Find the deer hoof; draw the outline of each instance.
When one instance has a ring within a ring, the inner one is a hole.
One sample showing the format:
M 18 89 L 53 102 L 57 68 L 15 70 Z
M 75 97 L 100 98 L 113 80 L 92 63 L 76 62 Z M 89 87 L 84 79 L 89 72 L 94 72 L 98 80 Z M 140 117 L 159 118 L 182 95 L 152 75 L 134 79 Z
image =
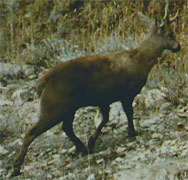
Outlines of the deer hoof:
M 11 177 L 17 176 L 21 174 L 20 171 L 20 169 L 14 169 L 12 173 L 11 172 Z
M 128 133 L 129 137 L 132 137 L 130 138 L 137 136 L 138 135 L 136 131 L 129 131 Z

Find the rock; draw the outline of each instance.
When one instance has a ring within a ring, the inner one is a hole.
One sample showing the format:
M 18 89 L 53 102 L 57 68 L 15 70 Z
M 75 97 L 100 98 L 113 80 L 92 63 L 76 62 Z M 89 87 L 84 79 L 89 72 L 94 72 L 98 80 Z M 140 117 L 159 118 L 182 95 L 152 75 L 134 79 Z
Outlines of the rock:
M 135 101 L 136 103 L 141 105 L 145 107 L 147 109 L 157 109 L 161 108 L 162 104 L 164 104 L 166 101 L 166 97 L 167 97 L 166 93 L 158 89 L 146 90 L 147 89 L 143 90 L 141 94 L 137 96 Z
M 72 154 L 76 151 L 76 147 L 74 146 L 68 150 L 68 153 Z
M 12 100 L 13 100 L 21 104 L 22 103 L 24 102 L 22 101 L 27 101 L 34 98 L 32 97 L 34 96 L 30 90 L 29 91 L 30 87 L 26 86 L 25 86 L 21 88 L 16 90 L 12 95 Z
M 96 175 L 93 174 L 89 175 L 90 176 L 86 179 L 89 180 L 95 180 L 95 176 Z
M 13 102 L 9 100 L 6 99 L 2 100 L 4 99 L 0 99 L 0 106 L 8 106 L 13 105 Z
M 54 164 L 59 164 L 61 162 L 60 155 L 58 154 L 56 154 L 52 156 L 53 159 L 48 162 L 49 165 Z
M 179 117 L 188 119 L 188 110 L 187 112 L 179 114 Z
M 20 66 L 7 63 L 0 63 L 0 77 L 5 80 L 13 79 L 15 78 L 19 78 L 20 74 L 21 68 Z
M 162 134 L 158 133 L 154 133 L 150 136 L 154 139 L 160 139 L 164 136 Z
M 161 86 L 160 85 L 160 89 L 163 93 L 168 94 L 169 93 L 169 89 L 165 87 Z
M 188 125 L 187 125 L 183 127 L 186 129 L 184 130 L 188 131 Z
M 99 164 L 105 161 L 103 160 L 105 159 L 99 159 L 95 161 L 97 162 L 95 163 Z
M 136 144 L 135 142 L 129 142 L 131 143 L 127 143 L 126 146 L 130 148 L 128 149 L 132 148 L 135 148 Z
M 60 159 L 61 156 L 58 154 L 54 154 L 52 157 L 55 159 Z
M 134 167 L 130 168 L 127 168 L 127 164 L 125 162 L 124 166 L 122 164 L 121 166 L 115 174 L 115 179 L 122 180 L 128 179 L 141 180 L 169 180 L 174 179 L 175 175 L 176 177 L 179 171 L 183 169 L 187 169 L 188 167 L 187 163 L 187 159 L 173 158 L 162 159 L 158 157 L 158 159 L 151 164 L 147 162 L 145 163 L 140 163 L 139 161 L 135 162 L 135 163 Z
M 140 123 L 140 126 L 143 127 L 150 127 L 154 124 L 160 124 L 161 120 L 162 121 L 160 117 L 158 116 L 153 116 L 155 117 L 150 117 L 150 119 L 145 120 Z
M 114 161 L 114 163 L 120 163 L 125 161 L 124 158 L 117 157 Z
M 159 180 L 169 180 L 168 175 L 168 171 L 167 173 L 166 169 L 162 169 L 158 171 L 156 175 L 156 178 L 154 179 Z
M 4 63 L 0 63 L 0 75 L 1 79 L 0 80 L 5 82 L 8 83 L 12 82 L 14 80 L 30 76 L 30 75 L 34 74 L 35 70 L 34 71 L 34 66 L 22 64 L 23 65 L 19 64 L 21 65 L 14 64 Z
M 120 102 L 116 102 L 110 105 L 110 114 L 109 121 L 110 121 L 109 123 L 111 126 L 119 124 L 120 125 L 125 124 L 127 121 L 127 117 L 122 107 L 122 104 Z
M 116 151 L 117 154 L 121 154 L 125 152 L 126 150 L 126 148 L 124 147 L 118 147 Z
M 101 113 L 100 115 L 100 110 L 98 109 L 96 109 L 96 114 L 94 118 L 94 123 L 96 128 L 99 126 L 102 120 Z
M 24 167 L 24 171 L 27 172 L 32 171 L 32 170 L 34 167 L 32 164 L 30 165 L 25 165 Z
M 7 150 L 2 146 L 0 144 L 0 154 L 3 155 L 7 154 L 8 152 L 8 150 Z
M 13 147 L 19 145 L 17 146 L 21 146 L 23 143 L 21 138 L 17 139 L 14 141 L 8 144 L 10 146 L 8 147 Z
M 67 149 L 62 149 L 60 153 L 61 154 L 66 154 L 67 153 Z
M 164 102 L 160 108 L 160 110 L 166 111 L 167 110 L 172 106 L 172 103 L 168 102 L 165 102 L 165 104 Z
M 112 149 L 110 147 L 104 151 L 99 152 L 98 154 L 101 155 L 105 156 L 106 155 L 110 155 L 112 151 Z
M 185 150 L 184 148 L 181 153 L 182 158 L 183 157 L 188 156 L 188 145 Z

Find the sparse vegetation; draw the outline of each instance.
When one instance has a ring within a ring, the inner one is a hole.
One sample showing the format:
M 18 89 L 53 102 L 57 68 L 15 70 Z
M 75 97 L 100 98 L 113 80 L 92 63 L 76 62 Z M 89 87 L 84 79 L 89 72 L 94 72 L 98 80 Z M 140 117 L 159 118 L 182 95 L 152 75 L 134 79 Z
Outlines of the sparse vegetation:
M 113 51 L 119 49 L 130 49 L 135 46 L 144 38 L 147 33 L 146 29 L 139 23 L 136 13 L 140 11 L 151 18 L 155 17 L 159 13 L 163 14 L 163 10 L 160 12 L 160 6 L 164 7 L 165 0 L 95 0 L 0 0 L 0 63 L 18 65 L 26 64 L 34 67 L 35 75 L 31 74 L 27 77 L 21 70 L 14 78 L 14 71 L 11 76 L 11 80 L 6 81 L 0 74 L 0 98 L 1 100 L 0 109 L 0 148 L 5 147 L 8 151 L 0 149 L 0 177 L 6 178 L 9 170 L 10 159 L 15 157 L 16 150 L 23 139 L 16 139 L 22 137 L 26 129 L 34 123 L 37 119 L 38 100 L 34 101 L 29 97 L 20 100 L 19 87 L 26 83 L 26 81 L 31 82 L 26 88 L 26 93 L 37 78 L 38 73 L 57 64 L 61 61 L 65 61 L 76 57 Z M 148 116 L 157 111 L 161 111 L 159 106 L 151 106 L 148 111 L 144 100 L 143 104 L 135 102 L 135 120 L 137 124 L 137 130 L 142 125 L 140 129 L 144 129 L 139 137 L 133 142 L 125 137 L 127 128 L 121 124 L 116 123 L 123 119 L 119 111 L 115 114 L 114 123 L 110 121 L 109 126 L 104 129 L 105 139 L 99 138 L 96 149 L 97 154 L 92 157 L 81 158 L 77 156 L 71 157 L 72 151 L 68 151 L 72 146 L 71 142 L 60 131 L 61 127 L 52 129 L 53 134 L 57 134 L 57 137 L 49 134 L 40 137 L 33 145 L 35 150 L 34 155 L 37 158 L 31 163 L 33 156 L 33 151 L 29 152 L 26 164 L 25 174 L 20 178 L 34 178 L 43 177 L 47 179 L 57 179 L 61 176 L 65 179 L 85 179 L 89 177 L 90 173 L 95 175 L 95 179 L 115 179 L 114 175 L 119 171 L 117 164 L 121 164 L 121 160 L 127 163 L 127 168 L 132 168 L 134 163 L 148 161 L 152 163 L 159 157 L 182 157 L 186 159 L 187 155 L 185 151 L 187 135 L 187 119 L 186 119 L 188 92 L 188 22 L 188 2 L 184 0 L 179 1 L 173 0 L 169 0 L 171 18 L 175 15 L 178 9 L 178 17 L 173 24 L 176 37 L 181 46 L 181 52 L 174 54 L 169 52 L 165 53 L 159 61 L 158 65 L 153 68 L 143 93 L 147 90 L 158 89 L 166 94 L 165 99 L 171 104 L 159 116 L 159 122 L 151 123 L 151 128 L 143 125 L 146 120 L 155 121 Z M 86 127 L 88 128 L 87 132 L 91 132 L 91 126 L 84 124 L 82 119 L 86 119 L 86 122 L 93 123 L 87 115 L 92 113 L 88 110 L 83 116 L 83 110 L 82 113 L 78 113 L 79 117 L 75 117 L 77 122 L 75 129 L 80 137 L 85 136 Z M 183 174 L 187 178 L 186 170 L 182 169 L 182 176 L 178 175 L 179 179 L 182 179 Z M 126 149 L 119 153 L 116 146 L 121 146 Z M 53 168 L 49 175 L 43 172 L 48 172 L 48 167 Z M 57 153 L 61 154 L 61 158 L 54 157 Z M 108 151 L 103 151 L 108 148 L 108 145 L 113 148 Z M 116 158 L 125 157 L 127 161 Z M 133 159 L 140 152 L 140 157 Z M 164 138 L 157 137 L 156 132 Z M 163 152 L 157 152 L 163 147 Z M 13 97 L 14 92 L 19 94 Z M 63 163 L 58 163 L 60 158 Z M 36 171 L 36 165 L 40 168 Z M 142 101 L 138 97 L 138 102 Z M 135 162 L 131 164 L 129 160 Z M 154 135 L 154 141 L 151 136 Z M 40 144 L 44 141 L 44 145 Z M 162 147 L 166 142 L 166 146 Z M 146 152 L 143 156 L 142 152 Z M 178 158 L 177 163 L 180 162 Z

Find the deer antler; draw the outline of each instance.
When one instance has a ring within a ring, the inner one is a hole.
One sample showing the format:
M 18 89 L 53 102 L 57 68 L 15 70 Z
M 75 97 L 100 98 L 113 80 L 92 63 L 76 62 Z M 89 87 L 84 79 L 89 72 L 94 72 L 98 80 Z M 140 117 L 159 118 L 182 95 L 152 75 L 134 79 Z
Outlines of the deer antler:
M 179 9 L 178 9 L 174 17 L 171 17 L 170 20 L 171 22 L 175 20 L 177 17 L 179 13 Z
M 165 13 L 163 17 L 163 19 L 166 19 L 167 17 L 169 4 L 167 0 L 166 2 L 165 9 Z
M 169 19 L 170 22 L 174 21 L 177 17 L 179 13 L 179 8 L 177 11 L 174 17 L 169 18 L 168 16 L 167 18 L 168 14 L 169 2 L 169 0 L 165 0 L 166 3 L 165 8 L 165 12 L 163 18 L 164 19 L 168 18 L 166 19 L 170 18 Z
M 159 27 L 163 27 L 164 25 L 164 21 L 162 17 L 161 18 L 161 25 L 160 23 Z

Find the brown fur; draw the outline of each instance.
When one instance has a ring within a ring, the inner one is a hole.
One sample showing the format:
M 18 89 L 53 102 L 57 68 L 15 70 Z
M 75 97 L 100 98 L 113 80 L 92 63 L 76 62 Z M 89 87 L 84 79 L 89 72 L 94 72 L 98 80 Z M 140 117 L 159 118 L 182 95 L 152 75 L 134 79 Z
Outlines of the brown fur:
M 40 118 L 37 124 L 27 131 L 25 136 L 23 145 L 14 165 L 14 175 L 19 174 L 21 166 L 23 162 L 29 146 L 36 137 L 60 122 L 63 122 L 63 129 L 76 146 L 76 150 L 85 154 L 93 152 L 94 145 L 101 131 L 101 130 L 108 120 L 109 112 L 109 104 L 116 101 L 121 101 L 124 109 L 128 118 L 128 132 L 131 137 L 135 136 L 136 134 L 133 123 L 133 112 L 132 103 L 135 97 L 140 91 L 145 84 L 149 73 L 154 64 L 157 62 L 157 57 L 161 56 L 164 49 L 169 49 L 175 52 L 180 50 L 180 46 L 175 39 L 169 26 L 169 24 L 165 24 L 165 26 L 159 27 L 153 21 L 141 14 L 141 19 L 145 24 L 149 22 L 152 30 L 149 36 L 138 48 L 128 51 L 121 51 L 108 54 L 83 57 L 61 63 L 53 68 L 43 77 L 39 80 L 36 86 L 37 91 L 41 94 L 41 101 Z M 94 134 L 90 137 L 87 148 L 75 135 L 73 131 L 72 126 L 75 111 L 79 108 L 87 105 L 99 106 L 100 109 L 103 115 L 103 119 L 101 123 Z

